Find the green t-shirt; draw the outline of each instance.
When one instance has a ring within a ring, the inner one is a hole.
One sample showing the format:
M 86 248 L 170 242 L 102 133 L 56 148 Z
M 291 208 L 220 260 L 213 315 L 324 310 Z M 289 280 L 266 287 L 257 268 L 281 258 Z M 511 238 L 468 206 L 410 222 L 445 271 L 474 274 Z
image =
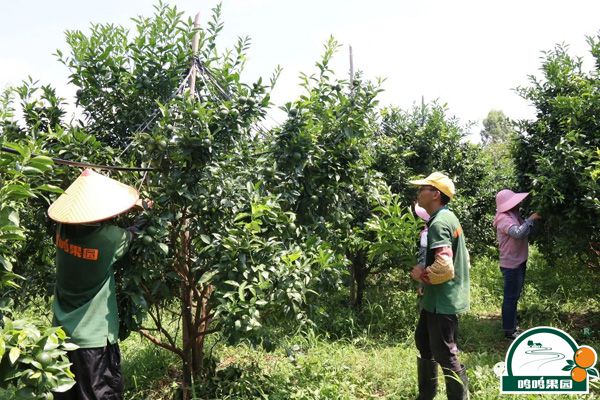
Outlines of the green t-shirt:
M 55 326 L 62 326 L 72 342 L 82 348 L 104 347 L 108 342 L 112 344 L 117 342 L 119 325 L 113 263 L 126 253 L 132 237 L 130 232 L 112 225 L 70 225 L 58 224 L 55 238 L 57 271 L 53 307 Z
M 435 249 L 441 247 L 451 247 L 453 254 L 453 263 L 455 271 L 454 278 L 446 282 L 435 285 L 425 285 L 422 301 L 423 308 L 429 312 L 443 314 L 456 314 L 467 311 L 469 307 L 469 258 L 461 225 L 454 214 L 445 205 L 431 215 L 428 225 L 427 247 L 426 260 L 427 266 L 433 264 L 435 257 Z

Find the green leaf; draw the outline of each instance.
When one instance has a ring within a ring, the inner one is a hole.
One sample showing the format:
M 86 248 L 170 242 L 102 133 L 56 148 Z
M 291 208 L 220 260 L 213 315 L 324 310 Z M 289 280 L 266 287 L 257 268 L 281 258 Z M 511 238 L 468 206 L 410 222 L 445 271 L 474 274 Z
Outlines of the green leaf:
M 68 342 L 62 344 L 62 348 L 66 351 L 73 351 L 79 349 L 79 348 L 80 347 L 73 343 L 68 343 Z
M 208 282 L 212 280 L 219 272 L 218 270 L 214 271 L 207 272 L 203 274 L 198 282 L 198 285 L 203 285 Z
M 30 152 L 28 148 L 24 146 L 22 146 L 16 143 L 4 143 L 4 146 L 14 150 L 18 152 L 22 158 L 26 158 L 30 156 Z
M 25 185 L 12 184 L 11 185 L 7 185 L 0 189 L 0 193 L 4 194 L 8 199 L 13 200 L 17 200 L 35 197 L 35 194 L 29 189 Z
M 35 188 L 37 190 L 55 193 L 60 194 L 64 193 L 63 189 L 57 186 L 48 184 L 43 184 L 45 185 L 41 185 Z
M 9 352 L 9 359 L 12 365 L 13 363 L 13 366 L 21 354 L 21 350 L 17 347 L 12 347 L 10 351 Z
M 567 365 L 561 369 L 564 371 L 568 371 L 572 369 L 573 369 L 573 365 Z
M 0 255 L 0 265 L 2 265 L 5 271 L 12 271 L 13 267 L 12 263 L 7 259 Z
M 168 245 L 167 245 L 164 243 L 159 243 L 158 245 L 160 249 L 163 253 L 164 255 L 168 255 L 169 250 Z
M 67 391 L 72 388 L 75 384 L 76 382 L 73 380 L 64 379 L 60 379 L 59 382 L 60 384 L 56 387 L 51 390 L 58 393 L 62 393 Z
M 26 164 L 28 165 L 39 170 L 44 172 L 52 169 L 53 161 L 50 157 L 44 156 L 37 156 L 33 158 Z
M 6 347 L 4 340 L 2 336 L 0 336 L 0 360 L 1 360 L 5 353 Z
M 29 166 L 23 166 L 21 170 L 24 174 L 31 175 L 39 175 L 43 174 L 43 171 L 40 169 L 35 167 Z
M 589 368 L 585 371 L 587 371 L 588 375 L 596 377 L 599 377 L 599 373 L 597 369 L 595 368 Z
M 209 236 L 205 235 L 206 234 L 202 234 L 201 233 L 200 238 L 205 244 L 210 244 L 212 243 Z
M 238 289 L 238 293 L 240 301 L 245 301 L 245 296 L 244 292 L 247 285 L 247 282 L 242 282 Z

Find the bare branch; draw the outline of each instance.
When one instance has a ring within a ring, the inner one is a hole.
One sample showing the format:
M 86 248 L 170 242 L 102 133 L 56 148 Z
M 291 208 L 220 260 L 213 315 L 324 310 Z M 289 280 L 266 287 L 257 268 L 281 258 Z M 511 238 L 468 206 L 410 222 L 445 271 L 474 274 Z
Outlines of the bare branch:
M 168 344 L 162 342 L 157 338 L 151 335 L 151 334 L 144 330 L 140 330 L 139 333 L 146 338 L 156 345 L 174 353 L 183 358 L 183 354 L 182 350 L 178 348 Z

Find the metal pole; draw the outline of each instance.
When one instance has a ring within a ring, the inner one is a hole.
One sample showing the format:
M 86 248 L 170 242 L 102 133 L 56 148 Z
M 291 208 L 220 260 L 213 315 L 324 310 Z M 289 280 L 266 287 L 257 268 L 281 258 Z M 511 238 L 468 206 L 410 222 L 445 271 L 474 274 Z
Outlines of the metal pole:
M 353 57 L 352 47 L 353 46 L 349 45 L 349 53 L 350 73 L 350 84 L 351 90 L 353 90 L 354 84 L 353 85 L 354 80 L 354 76 Z

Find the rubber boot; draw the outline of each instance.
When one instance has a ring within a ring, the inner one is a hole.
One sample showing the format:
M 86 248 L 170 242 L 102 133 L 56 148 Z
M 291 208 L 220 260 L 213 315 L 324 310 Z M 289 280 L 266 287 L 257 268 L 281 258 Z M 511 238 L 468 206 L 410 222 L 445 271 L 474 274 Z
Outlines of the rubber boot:
M 444 368 L 444 377 L 445 379 L 447 396 L 448 400 L 465 400 L 469 399 L 468 384 L 468 378 L 466 373 L 466 369 L 463 365 L 460 371 L 454 371 Z
M 416 400 L 433 400 L 437 392 L 438 382 L 438 364 L 436 361 L 417 357 L 417 364 L 418 382 L 419 394 Z

